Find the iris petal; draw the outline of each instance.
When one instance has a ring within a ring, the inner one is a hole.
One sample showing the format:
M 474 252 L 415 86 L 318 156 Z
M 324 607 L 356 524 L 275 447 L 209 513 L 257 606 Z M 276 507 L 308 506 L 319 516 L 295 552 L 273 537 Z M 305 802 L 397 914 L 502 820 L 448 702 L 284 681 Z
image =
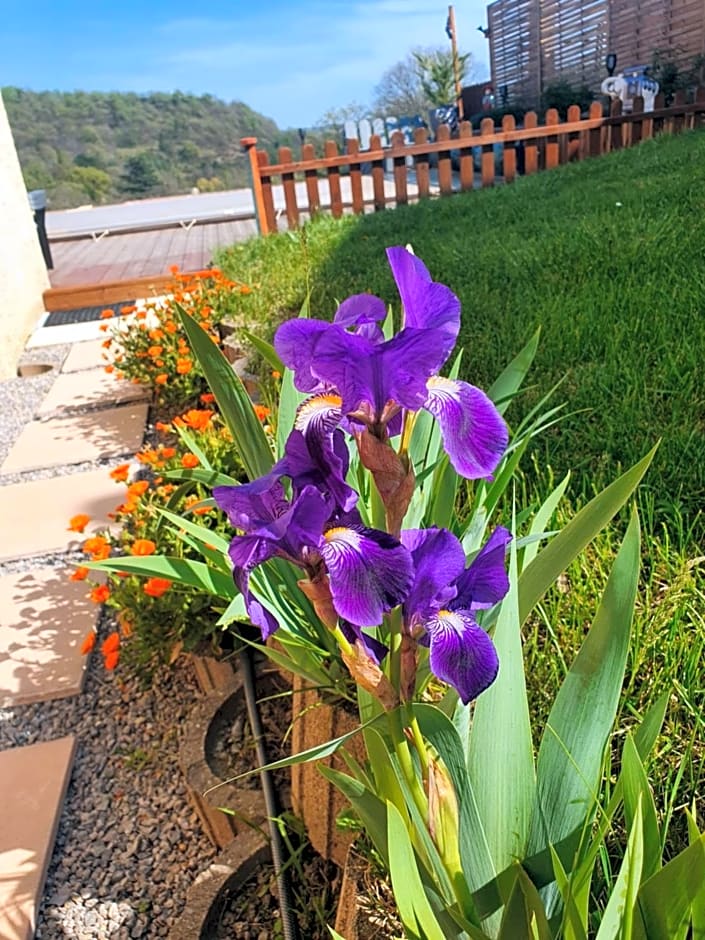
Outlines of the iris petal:
M 453 605 L 470 609 L 488 608 L 499 602 L 506 594 L 509 588 L 509 582 L 505 567 L 505 550 L 512 537 L 509 531 L 500 525 L 494 531 L 483 547 L 456 582 L 457 597 Z
M 252 623 L 260 629 L 264 641 L 277 630 L 279 625 L 274 617 L 249 590 L 249 572 L 245 569 L 234 569 L 234 579 L 243 597 L 248 614 Z
M 436 610 L 447 605 L 456 595 L 454 581 L 463 573 L 465 562 L 465 555 L 459 540 L 447 529 L 430 528 L 417 530 L 406 530 L 401 532 L 401 541 L 411 554 L 414 567 L 414 575 L 412 587 L 403 605 L 403 615 L 405 623 L 411 628 L 414 621 L 425 620 L 431 610 Z
M 438 420 L 446 449 L 452 466 L 461 475 L 470 479 L 490 479 L 506 448 L 508 440 L 507 427 L 495 406 L 483 391 L 462 381 L 435 376 L 427 381 L 428 397 L 424 406 Z
M 447 286 L 433 281 L 423 262 L 403 247 L 387 248 L 387 257 L 397 285 L 404 309 L 404 328 L 431 329 L 438 334 L 437 341 L 441 358 L 438 367 L 447 359 L 455 344 L 459 332 L 461 304 L 458 298 Z
M 360 326 L 364 324 L 376 323 L 385 319 L 387 311 L 384 302 L 379 298 L 368 293 L 362 293 L 349 297 L 340 304 L 334 317 L 334 322 L 343 327 Z
M 465 705 L 477 697 L 495 680 L 499 667 L 498 657 L 492 640 L 477 624 L 469 611 L 460 610 L 454 611 L 442 610 L 425 624 L 430 636 L 430 667 L 435 675 L 455 688 Z
M 304 392 L 310 392 L 318 390 L 321 384 L 311 368 L 315 348 L 320 339 L 327 331 L 339 328 L 320 320 L 299 318 L 284 322 L 275 333 L 274 344 L 277 353 L 286 366 L 294 371 L 294 382 L 297 389 Z
M 365 528 L 338 526 L 327 531 L 319 544 L 319 549 L 328 569 L 331 592 L 335 608 L 340 616 L 356 626 L 375 626 L 381 622 L 383 614 L 403 601 L 411 585 L 412 577 L 412 564 L 410 554 L 396 539 L 384 532 Z
M 359 640 L 365 650 L 374 662 L 379 665 L 388 652 L 388 647 L 375 638 L 363 632 L 360 627 L 352 624 L 348 621 L 340 620 L 340 629 L 350 643 L 354 644 L 356 640 Z

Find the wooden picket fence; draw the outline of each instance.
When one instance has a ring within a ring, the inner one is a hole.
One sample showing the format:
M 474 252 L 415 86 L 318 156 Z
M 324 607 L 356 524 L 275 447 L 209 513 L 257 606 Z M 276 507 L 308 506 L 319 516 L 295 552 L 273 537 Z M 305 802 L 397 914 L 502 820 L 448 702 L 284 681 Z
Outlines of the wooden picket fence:
M 460 192 L 476 189 L 476 175 L 473 164 L 473 149 L 481 148 L 479 186 L 490 187 L 500 180 L 508 184 L 516 179 L 518 148 L 523 148 L 523 173 L 528 174 L 631 146 L 662 133 L 674 133 L 705 125 L 705 88 L 698 88 L 689 103 L 684 92 L 678 92 L 672 105 L 665 108 L 662 94 L 656 98 L 654 111 L 644 113 L 642 99 L 635 99 L 633 112 L 622 114 L 621 101 L 612 102 L 610 114 L 605 116 L 601 102 L 592 102 L 587 118 L 582 118 L 578 105 L 568 109 L 566 122 L 561 122 L 555 109 L 548 110 L 541 125 L 535 112 L 527 112 L 519 129 L 512 115 L 504 115 L 500 131 L 489 118 L 483 120 L 477 134 L 469 122 L 460 123 L 459 136 L 451 139 L 449 126 L 439 126 L 435 141 L 429 142 L 426 128 L 415 129 L 414 144 L 405 144 L 402 132 L 393 133 L 390 147 L 384 149 L 379 135 L 371 135 L 369 149 L 362 151 L 357 140 L 347 140 L 345 153 L 339 153 L 335 141 L 326 141 L 323 156 L 317 158 L 312 144 L 304 144 L 300 160 L 294 160 L 291 149 L 283 146 L 278 152 L 278 163 L 269 165 L 267 151 L 257 150 L 257 138 L 243 138 L 241 142 L 249 156 L 256 214 L 261 235 L 277 231 L 285 218 L 288 229 L 296 229 L 302 220 L 327 209 L 337 218 L 348 212 L 359 214 L 438 195 L 447 196 L 455 193 L 452 150 L 460 166 L 457 175 Z M 438 183 L 431 191 L 430 157 L 435 154 Z M 385 162 L 392 167 L 391 179 L 385 177 Z M 282 184 L 279 195 L 274 191 L 277 180 Z M 328 200 L 322 199 L 321 182 Z

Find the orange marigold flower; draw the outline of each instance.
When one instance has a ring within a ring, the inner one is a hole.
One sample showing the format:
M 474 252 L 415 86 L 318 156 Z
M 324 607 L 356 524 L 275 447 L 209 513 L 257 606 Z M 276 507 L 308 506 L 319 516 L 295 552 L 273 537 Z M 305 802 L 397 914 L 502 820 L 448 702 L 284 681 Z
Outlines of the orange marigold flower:
M 113 373 L 114 371 L 114 366 L 111 364 L 104 366 L 104 371 L 109 374 Z
M 140 320 L 145 320 L 147 315 L 146 311 L 141 310 L 136 313 L 136 318 Z
M 256 417 L 259 419 L 257 420 L 263 421 L 271 414 L 270 409 L 262 405 L 256 404 L 253 406 Z
M 102 332 L 107 332 L 108 328 L 109 330 L 109 325 L 106 323 L 99 325 L 99 330 Z
M 162 433 L 169 433 L 172 429 L 171 425 L 163 422 L 157 421 L 155 424 L 155 429 Z
M 169 271 L 172 275 L 173 276 L 177 275 L 179 272 L 179 266 L 175 264 L 169 266 Z
M 144 592 L 149 596 L 157 598 L 162 596 L 170 588 L 172 583 L 170 580 L 161 578 L 153 577 L 146 582 L 144 586 Z
M 181 463 L 183 467 L 188 469 L 197 467 L 200 462 L 199 458 L 195 454 L 189 453 L 184 455 L 181 459 Z
M 105 340 L 101 343 L 102 348 L 110 348 L 112 344 L 113 340 L 112 338 L 109 338 Z
M 69 522 L 68 531 L 74 531 L 79 533 L 83 533 L 87 524 L 90 522 L 91 518 L 88 514 L 77 514 L 71 518 Z
M 85 655 L 89 654 L 94 649 L 96 641 L 96 634 L 94 630 L 91 630 L 84 639 L 80 648 L 80 654 Z
M 173 334 L 177 332 L 178 328 L 177 324 L 171 320 L 167 320 L 163 325 L 164 330 L 169 334 Z
M 110 596 L 110 589 L 105 585 L 97 585 L 90 593 L 89 597 L 91 601 L 97 604 L 101 604 L 108 600 Z
M 161 457 L 166 460 L 173 458 L 176 454 L 176 448 L 172 447 L 161 447 Z
M 163 368 L 165 364 L 164 360 L 162 359 L 155 359 L 154 361 L 154 365 L 158 368 Z
M 128 486 L 127 491 L 128 495 L 134 497 L 143 495 L 149 488 L 149 482 L 146 480 L 138 480 Z
M 215 396 L 212 392 L 207 392 L 200 395 L 200 401 L 204 404 L 209 404 L 215 402 Z
M 82 547 L 82 551 L 86 554 L 94 554 L 110 547 L 107 541 L 103 536 L 95 536 L 85 540 Z
M 151 539 L 137 539 L 130 548 L 131 555 L 142 556 L 152 555 L 156 550 L 156 545 Z
M 135 312 L 137 308 L 135 305 L 126 305 L 121 307 L 120 311 L 121 315 L 127 315 Z
M 114 312 L 111 308 L 107 308 L 102 310 L 100 315 L 101 319 L 108 319 L 114 317 Z
M 117 666 L 119 661 L 119 651 L 115 651 L 108 654 L 104 657 L 104 668 L 110 671 L 114 670 Z
M 129 463 L 124 463 L 111 470 L 109 476 L 117 482 L 127 482 L 130 467 Z
M 161 341 L 164 337 L 164 332 L 160 329 L 156 328 L 151 330 L 150 330 L 148 334 L 149 338 L 155 342 Z
M 81 581 L 85 580 L 89 573 L 89 569 L 84 566 L 78 566 L 72 573 L 69 577 L 69 580 L 74 582 Z
M 120 635 L 118 631 L 114 631 L 105 639 L 101 645 L 101 651 L 104 656 L 117 651 L 120 646 Z
M 193 430 L 200 431 L 206 430 L 215 412 L 212 410 L 202 409 L 204 410 L 192 409 L 180 416 L 179 422 Z
M 163 385 L 167 384 L 168 380 L 168 375 L 163 373 L 156 376 L 154 380 L 157 385 Z
M 277 370 L 273 370 L 271 373 L 272 379 L 273 377 L 276 381 L 277 380 L 281 379 L 281 374 L 282 373 Z
M 192 369 L 192 361 L 189 359 L 177 359 L 176 368 L 177 373 L 181 375 L 188 374 Z
M 162 354 L 163 350 L 163 346 L 159 345 L 152 345 L 147 349 L 147 353 L 150 357 L 154 358 L 158 357 Z

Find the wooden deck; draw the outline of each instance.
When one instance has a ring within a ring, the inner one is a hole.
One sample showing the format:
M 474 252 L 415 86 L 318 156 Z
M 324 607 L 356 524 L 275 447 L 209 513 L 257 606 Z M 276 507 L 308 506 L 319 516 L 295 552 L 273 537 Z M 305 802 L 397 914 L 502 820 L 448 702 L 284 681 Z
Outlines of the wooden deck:
M 212 259 L 215 250 L 244 240 L 257 234 L 255 220 L 244 220 L 192 225 L 189 229 L 178 227 L 105 236 L 95 240 L 89 237 L 50 243 L 54 267 L 50 274 L 51 287 L 44 295 L 45 308 L 49 311 L 96 305 L 148 295 L 162 288 L 170 279 L 169 268 L 176 264 L 182 272 L 204 269 Z

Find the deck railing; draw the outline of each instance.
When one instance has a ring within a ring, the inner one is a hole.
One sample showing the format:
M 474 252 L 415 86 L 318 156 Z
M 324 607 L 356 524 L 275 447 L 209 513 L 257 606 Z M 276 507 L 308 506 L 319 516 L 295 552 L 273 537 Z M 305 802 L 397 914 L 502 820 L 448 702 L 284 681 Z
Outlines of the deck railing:
M 527 112 L 520 128 L 512 115 L 505 115 L 499 131 L 491 118 L 483 119 L 476 134 L 468 121 L 460 124 L 458 137 L 451 138 L 449 126 L 440 126 L 432 143 L 425 128 L 416 128 L 413 145 L 405 143 L 402 132 L 393 133 L 390 147 L 383 149 L 379 135 L 371 135 L 369 149 L 362 151 L 357 140 L 348 140 L 342 155 L 334 141 L 324 143 L 324 157 L 317 157 L 312 144 L 303 144 L 300 160 L 295 160 L 289 147 L 278 148 L 278 163 L 270 164 L 266 151 L 257 149 L 257 137 L 243 138 L 241 142 L 249 156 L 256 215 L 261 235 L 277 231 L 285 216 L 288 228 L 298 228 L 302 218 L 314 216 L 325 207 L 337 218 L 350 211 L 356 214 L 440 195 L 493 186 L 498 179 L 510 184 L 519 173 L 518 160 L 521 156 L 521 170 L 527 174 L 631 146 L 661 133 L 675 133 L 705 124 L 705 88 L 699 87 L 690 102 L 682 91 L 676 94 L 673 104 L 665 108 L 662 94 L 656 98 L 654 111 L 644 112 L 642 99 L 636 98 L 632 112 L 622 114 L 621 101 L 613 101 L 609 115 L 604 114 L 601 102 L 593 102 L 585 119 L 576 105 L 568 109 L 566 122 L 560 120 L 557 110 L 549 108 L 541 125 L 535 112 Z M 474 168 L 473 150 L 479 154 L 480 170 Z M 431 163 L 437 171 L 437 180 L 431 185 Z M 275 200 L 274 188 L 278 179 L 282 187 Z M 320 184 L 328 191 L 322 195 Z

